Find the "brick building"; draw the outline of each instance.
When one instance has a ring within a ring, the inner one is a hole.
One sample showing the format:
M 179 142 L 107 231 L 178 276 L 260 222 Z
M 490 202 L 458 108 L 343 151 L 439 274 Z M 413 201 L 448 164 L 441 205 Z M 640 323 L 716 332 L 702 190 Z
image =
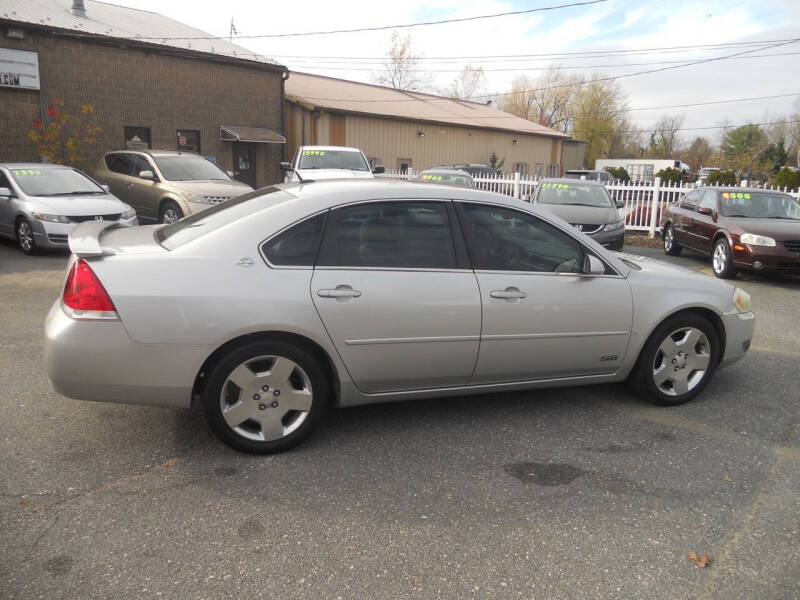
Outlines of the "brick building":
M 65 103 L 60 109 L 71 115 L 81 115 L 82 105 L 92 105 L 94 123 L 102 129 L 94 143 L 86 146 L 81 166 L 92 169 L 105 151 L 128 147 L 196 150 L 256 188 L 280 181 L 279 164 L 283 150 L 283 104 L 285 67 L 224 40 L 208 38 L 209 34 L 154 13 L 86 0 L 5 0 L 0 3 L 0 161 L 38 161 L 37 147 L 26 135 L 36 121 L 47 122 L 47 109 L 57 98 Z

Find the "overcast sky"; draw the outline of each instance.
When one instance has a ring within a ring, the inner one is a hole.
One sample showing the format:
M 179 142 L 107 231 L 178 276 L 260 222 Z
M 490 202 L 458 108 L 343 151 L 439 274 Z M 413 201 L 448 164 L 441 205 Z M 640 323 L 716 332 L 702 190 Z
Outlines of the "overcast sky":
M 621 0 L 609 0 L 604 3 L 526 15 L 404 29 L 400 33 L 410 33 L 414 50 L 427 58 L 460 57 L 446 62 L 424 61 L 434 76 L 438 86 L 446 88 L 464 64 L 482 64 L 487 72 L 487 92 L 506 92 L 514 78 L 523 72 L 533 77 L 553 63 L 590 76 L 620 75 L 666 66 L 665 61 L 692 61 L 744 51 L 750 48 L 681 51 L 580 59 L 572 57 L 555 62 L 539 59 L 488 62 L 464 57 L 652 48 L 800 38 L 800 0 L 739 1 L 724 0 L 650 2 Z M 273 34 L 380 26 L 481 15 L 563 4 L 571 0 L 506 1 L 480 0 L 409 0 L 405 2 L 305 0 L 298 2 L 285 1 L 229 0 L 222 2 L 198 2 L 194 0 L 114 0 L 114 3 L 157 12 L 216 35 L 228 35 L 231 19 L 240 35 Z M 632 111 L 629 117 L 640 127 L 650 126 L 662 113 L 685 114 L 684 127 L 714 126 L 727 119 L 734 124 L 780 119 L 791 112 L 800 95 L 800 41 L 756 54 L 785 54 L 781 56 L 724 60 L 619 80 L 632 108 L 781 94 L 799 94 L 793 97 L 690 108 Z M 297 70 L 368 82 L 376 65 L 371 59 L 385 55 L 392 31 L 270 39 L 242 39 L 233 41 Z M 714 139 L 719 132 L 684 131 L 683 138 L 705 135 Z M 295 57 L 359 57 L 363 58 L 336 63 L 329 59 Z

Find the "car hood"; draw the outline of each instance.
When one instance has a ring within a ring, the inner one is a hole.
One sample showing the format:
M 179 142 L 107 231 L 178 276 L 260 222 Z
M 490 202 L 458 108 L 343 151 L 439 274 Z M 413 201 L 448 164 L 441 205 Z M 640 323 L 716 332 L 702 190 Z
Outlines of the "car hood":
M 373 173 L 369 171 L 359 171 L 347 169 L 300 169 L 297 171 L 302 179 L 315 180 L 351 178 L 365 178 L 374 179 Z
M 637 267 L 631 269 L 631 274 L 643 275 L 654 281 L 665 290 L 669 288 L 669 281 L 678 281 L 684 290 L 687 286 L 694 288 L 702 288 L 719 293 L 723 296 L 732 296 L 734 287 L 723 281 L 700 272 L 694 269 L 672 264 L 649 257 L 622 252 L 615 254 L 617 258 L 630 265 L 631 263 Z
M 548 204 L 540 203 L 536 205 L 545 210 L 572 224 L 578 223 L 583 224 L 592 224 L 597 225 L 616 222 L 621 220 L 616 208 L 610 207 L 596 207 L 556 204 Z
M 235 180 L 206 180 L 204 181 L 191 181 L 169 182 L 170 187 L 183 191 L 187 191 L 204 196 L 227 197 L 235 197 L 253 190 L 253 188 L 246 184 Z
M 724 226 L 729 231 L 738 235 L 746 233 L 768 236 L 780 241 L 787 240 L 796 240 L 800 239 L 800 221 L 792 220 L 757 218 L 723 218 L 720 219 L 720 225 Z
M 43 196 L 31 197 L 31 210 L 66 216 L 81 216 L 115 214 L 124 212 L 130 208 L 129 206 L 111 194 L 96 194 L 98 195 L 54 196 Z

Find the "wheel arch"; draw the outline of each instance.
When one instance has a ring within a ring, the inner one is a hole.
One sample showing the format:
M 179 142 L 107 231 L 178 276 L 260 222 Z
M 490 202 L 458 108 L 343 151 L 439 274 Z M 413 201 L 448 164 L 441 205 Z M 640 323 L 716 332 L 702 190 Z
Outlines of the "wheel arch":
M 258 341 L 268 342 L 279 341 L 293 344 L 303 348 L 311 353 L 319 360 L 328 379 L 329 389 L 334 406 L 338 406 L 340 398 L 340 382 L 336 366 L 326 351 L 318 343 L 307 337 L 298 334 L 281 331 L 260 331 L 241 335 L 226 342 L 213 351 L 205 361 L 197 373 L 193 384 L 191 398 L 194 406 L 198 396 L 202 395 L 207 379 L 207 374 L 220 359 L 233 349 L 243 344 Z
M 160 219 L 162 211 L 164 207 L 168 202 L 172 202 L 178 206 L 185 216 L 189 214 L 189 212 L 181 199 L 175 197 L 175 196 L 166 195 L 160 199 L 158 206 L 157 218 Z
M 703 317 L 710 322 L 718 336 L 720 347 L 720 351 L 717 363 L 718 365 L 724 357 L 726 342 L 726 336 L 724 324 L 718 313 L 708 307 L 698 306 L 690 306 L 681 308 L 665 315 L 648 331 L 646 336 L 643 337 L 643 341 L 637 352 L 637 357 L 632 370 L 635 370 L 641 359 L 644 349 L 656 330 L 667 321 L 677 316 L 694 314 Z
M 719 229 L 714 235 L 712 239 L 711 250 L 712 255 L 714 247 L 721 238 L 725 238 L 731 249 L 733 244 L 730 233 L 723 229 Z

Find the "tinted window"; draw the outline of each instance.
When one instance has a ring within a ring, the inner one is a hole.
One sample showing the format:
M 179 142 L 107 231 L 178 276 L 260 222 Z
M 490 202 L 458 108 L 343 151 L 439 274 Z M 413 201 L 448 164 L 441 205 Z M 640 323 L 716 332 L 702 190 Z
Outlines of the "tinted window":
M 5 175 L 1 170 L 0 172 L 0 187 L 8 188 L 11 189 L 11 186 L 8 180 Z
M 152 166 L 147 159 L 142 156 L 138 155 L 131 155 L 132 165 L 132 174 L 138 178 L 140 172 L 146 170 L 153 170 Z
M 133 155 L 125 153 L 119 153 L 117 154 L 110 154 L 105 157 L 106 166 L 113 172 L 129 175 L 133 172 L 133 163 L 132 159 Z
M 263 244 L 262 251 L 271 264 L 278 266 L 313 266 L 321 237 L 326 214 L 326 213 L 305 220 L 291 227 Z
M 684 196 L 680 203 L 680 207 L 692 210 L 694 210 L 703 192 L 702 190 L 693 190 Z
M 501 207 L 471 204 L 462 204 L 470 243 L 473 264 L 476 269 L 507 271 L 550 272 L 563 272 L 582 273 L 585 254 L 582 246 L 575 240 L 555 227 L 532 215 Z
M 382 202 L 348 207 L 331 212 L 317 265 L 352 267 L 448 269 L 456 266 L 454 246 L 445 203 L 427 202 Z
M 698 208 L 708 208 L 712 210 L 712 211 L 716 209 L 716 192 L 712 190 L 706 190 L 703 195 L 703 196 L 698 205 Z

